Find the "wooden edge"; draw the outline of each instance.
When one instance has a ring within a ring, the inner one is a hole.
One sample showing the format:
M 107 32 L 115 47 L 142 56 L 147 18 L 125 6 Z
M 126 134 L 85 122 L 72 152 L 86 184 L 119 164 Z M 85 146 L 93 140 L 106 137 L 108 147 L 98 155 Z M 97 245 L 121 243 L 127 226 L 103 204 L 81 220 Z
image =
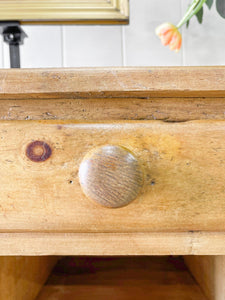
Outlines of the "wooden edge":
M 59 98 L 64 98 L 76 99 L 89 98 L 140 97 L 138 98 L 161 97 L 225 97 L 225 67 L 150 67 L 136 68 L 132 67 L 128 68 L 122 67 L 120 68 L 83 68 L 61 69 L 22 69 L 18 70 L 14 69 L 0 70 L 0 99 Z
M 32 255 L 225 255 L 225 232 L 219 233 L 188 232 L 184 233 L 134 233 L 130 234 L 102 233 L 96 233 L 92 234 L 88 233 L 19 233 L 0 233 L 0 255 L 23 255 L 27 256 Z
M 78 120 L 76 121 L 88 120 L 93 122 L 111 120 L 111 121 L 128 120 L 160 120 L 166 122 L 183 122 L 193 120 L 225 120 L 224 110 L 225 98 L 193 98 L 189 98 L 164 98 L 144 99 L 130 98 L 82 99 L 84 100 L 76 99 L 49 99 L 46 103 L 46 99 L 22 99 L 0 100 L 0 120 Z
M 42 288 L 44 284 L 51 272 L 59 257 L 52 256 L 54 257 L 20 257 L 16 256 L 10 257 L 6 257 L 0 257 L 0 299 L 11 300 L 15 299 L 20 300 L 27 300 L 36 299 L 36 297 Z
M 225 256 L 184 256 L 185 263 L 205 294 L 209 300 L 225 300 Z

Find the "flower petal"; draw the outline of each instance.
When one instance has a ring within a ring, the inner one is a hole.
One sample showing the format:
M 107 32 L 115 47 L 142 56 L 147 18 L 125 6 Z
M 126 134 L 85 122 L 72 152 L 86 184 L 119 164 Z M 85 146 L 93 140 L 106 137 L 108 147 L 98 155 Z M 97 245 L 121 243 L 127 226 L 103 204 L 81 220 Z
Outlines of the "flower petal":
M 178 51 L 181 47 L 182 42 L 182 38 L 181 35 L 176 26 L 170 23 L 164 23 L 162 24 L 156 28 L 156 33 L 159 37 L 160 38 L 163 45 L 169 45 L 171 50 L 173 50 Z

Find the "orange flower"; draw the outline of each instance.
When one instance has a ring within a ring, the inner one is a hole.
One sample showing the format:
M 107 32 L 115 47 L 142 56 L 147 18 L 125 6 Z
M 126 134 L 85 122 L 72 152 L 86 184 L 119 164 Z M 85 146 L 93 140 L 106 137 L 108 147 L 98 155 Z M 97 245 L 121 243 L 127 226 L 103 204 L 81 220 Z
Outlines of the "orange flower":
M 163 23 L 163 24 L 156 28 L 156 33 L 159 37 L 160 38 L 163 45 L 169 45 L 170 49 L 175 51 L 178 52 L 181 47 L 182 41 L 182 37 L 177 27 L 174 25 L 170 23 Z

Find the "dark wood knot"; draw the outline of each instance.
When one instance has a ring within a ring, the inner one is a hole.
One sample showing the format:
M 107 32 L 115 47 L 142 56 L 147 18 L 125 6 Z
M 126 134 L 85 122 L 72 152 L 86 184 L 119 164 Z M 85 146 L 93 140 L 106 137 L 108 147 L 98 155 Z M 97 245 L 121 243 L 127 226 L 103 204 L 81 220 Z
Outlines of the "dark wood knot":
M 42 141 L 34 141 L 29 144 L 26 149 L 26 154 L 29 159 L 34 162 L 43 162 L 47 160 L 51 155 L 52 153 L 51 147 L 46 143 Z
M 79 178 L 82 189 L 85 195 L 103 206 L 113 208 L 125 206 L 137 197 L 143 185 L 143 174 L 142 169 L 136 157 L 128 150 L 120 146 L 111 145 L 107 145 L 93 150 L 83 159 L 79 169 Z

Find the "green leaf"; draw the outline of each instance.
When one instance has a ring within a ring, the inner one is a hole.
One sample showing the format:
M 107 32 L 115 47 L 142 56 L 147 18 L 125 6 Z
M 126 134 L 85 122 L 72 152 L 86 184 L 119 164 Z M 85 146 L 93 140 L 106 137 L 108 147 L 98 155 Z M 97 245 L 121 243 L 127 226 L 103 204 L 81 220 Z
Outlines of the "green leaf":
M 213 0 L 206 0 L 205 4 L 207 5 L 210 10 L 213 4 Z
M 199 23 L 201 24 L 203 20 L 203 7 L 197 12 L 196 16 Z
M 225 18 L 225 0 L 216 0 L 216 8 L 218 12 L 222 18 Z

